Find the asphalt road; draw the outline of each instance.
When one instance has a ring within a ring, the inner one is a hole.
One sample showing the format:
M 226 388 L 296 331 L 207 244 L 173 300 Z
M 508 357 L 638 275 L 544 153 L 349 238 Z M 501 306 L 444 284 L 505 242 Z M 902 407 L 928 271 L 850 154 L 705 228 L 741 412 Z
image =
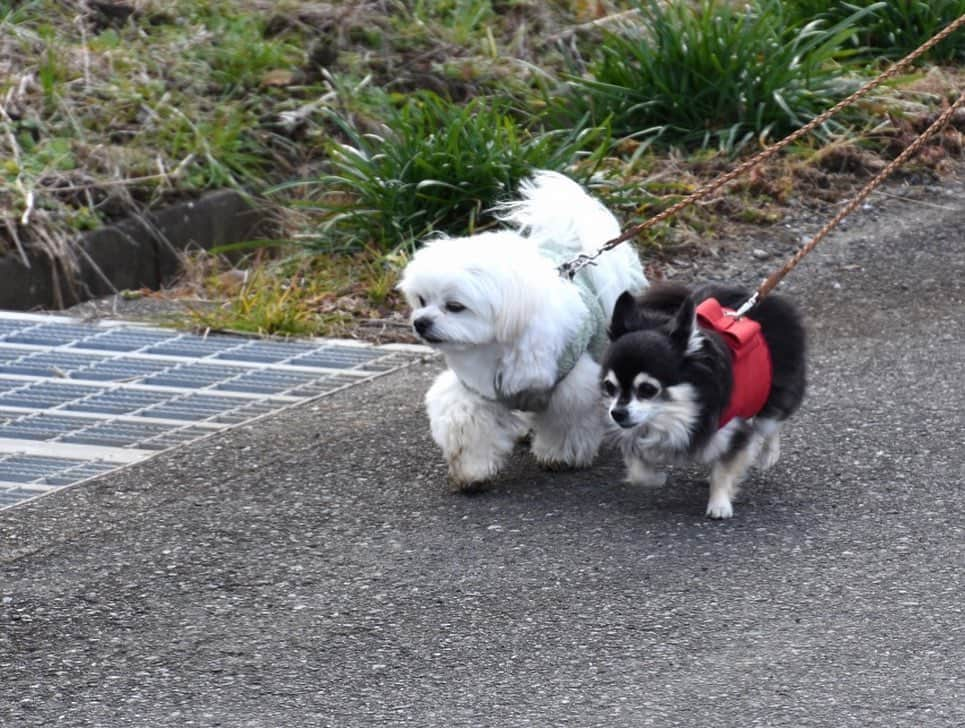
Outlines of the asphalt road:
M 965 726 L 965 517 L 963 431 L 965 198 L 959 185 L 918 204 L 892 200 L 854 221 L 794 273 L 788 288 L 805 308 L 812 337 L 810 391 L 802 412 L 786 431 L 782 462 L 746 484 L 731 522 L 705 520 L 706 485 L 701 472 L 678 471 L 660 492 L 623 485 L 617 459 L 609 455 L 589 471 L 548 475 L 521 454 L 494 488 L 474 498 L 447 493 L 443 465 L 430 440 L 420 399 L 438 368 L 423 365 L 0 514 L 0 725 L 7 726 L 596 726 L 936 726 Z

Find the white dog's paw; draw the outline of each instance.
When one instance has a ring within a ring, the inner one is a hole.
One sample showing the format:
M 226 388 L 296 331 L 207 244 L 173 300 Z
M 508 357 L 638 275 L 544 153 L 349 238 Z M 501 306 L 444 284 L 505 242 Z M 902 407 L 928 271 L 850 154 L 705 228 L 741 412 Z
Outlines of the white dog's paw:
M 448 460 L 448 472 L 450 485 L 454 490 L 469 491 L 477 489 L 485 483 L 493 479 L 502 467 L 505 458 L 501 454 L 477 452 L 469 452 L 464 450 Z
M 526 434 L 529 425 L 527 420 L 516 415 L 502 405 L 482 398 L 461 384 L 453 371 L 447 370 L 438 377 L 426 395 L 426 403 L 432 437 L 442 450 L 448 465 L 450 485 L 456 490 L 471 490 L 494 478 L 514 449 L 517 440 Z
M 668 477 L 666 472 L 656 470 L 650 466 L 634 459 L 627 462 L 627 471 L 624 481 L 627 483 L 649 488 L 658 488 L 662 487 L 666 484 Z
M 706 516 L 712 519 L 720 520 L 725 519 L 730 519 L 733 515 L 733 507 L 730 499 L 725 496 L 716 496 L 711 498 L 707 505 Z

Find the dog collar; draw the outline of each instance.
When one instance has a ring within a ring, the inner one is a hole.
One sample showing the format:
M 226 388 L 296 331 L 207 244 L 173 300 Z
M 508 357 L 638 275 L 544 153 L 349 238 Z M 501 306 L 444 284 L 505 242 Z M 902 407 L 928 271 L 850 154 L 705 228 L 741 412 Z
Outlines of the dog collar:
M 746 317 L 736 318 L 733 310 L 724 308 L 715 298 L 708 298 L 696 308 L 698 324 L 703 328 L 712 330 L 722 337 L 731 353 L 732 373 L 732 386 L 730 400 L 721 415 L 718 427 L 722 427 L 735 417 L 750 419 L 762 410 L 770 394 L 773 373 L 770 352 L 758 322 Z

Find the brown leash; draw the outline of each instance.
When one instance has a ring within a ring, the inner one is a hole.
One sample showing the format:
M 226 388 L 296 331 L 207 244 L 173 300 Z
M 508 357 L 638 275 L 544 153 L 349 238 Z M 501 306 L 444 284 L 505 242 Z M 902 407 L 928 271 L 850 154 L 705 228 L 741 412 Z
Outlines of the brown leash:
M 956 110 L 965 104 L 965 91 L 918 137 L 867 184 L 832 218 L 778 270 L 765 279 L 751 298 L 734 313 L 738 318 L 748 311 L 775 288 L 787 274 L 791 272 L 800 262 L 809 253 L 846 217 L 850 214 L 883 182 L 899 167 L 918 151 L 927 140 L 945 126 Z
M 847 107 L 902 70 L 965 24 L 965 13 L 934 36 L 853 93 L 783 139 L 710 182 L 704 185 L 691 194 L 655 216 L 626 230 L 617 237 L 607 241 L 593 254 L 582 254 L 558 267 L 559 274 L 570 278 L 605 252 L 651 228 L 676 214 L 685 208 L 707 197 L 760 163 L 768 159 L 827 120 L 842 109 Z M 826 224 L 812 240 L 798 251 L 782 269 L 768 278 L 749 301 L 743 305 L 735 315 L 742 315 L 774 288 L 781 279 L 791 270 L 845 217 L 850 213 L 899 166 L 915 153 L 928 138 L 945 124 L 954 112 L 965 100 L 964 94 L 900 155 L 882 170 L 842 211 Z

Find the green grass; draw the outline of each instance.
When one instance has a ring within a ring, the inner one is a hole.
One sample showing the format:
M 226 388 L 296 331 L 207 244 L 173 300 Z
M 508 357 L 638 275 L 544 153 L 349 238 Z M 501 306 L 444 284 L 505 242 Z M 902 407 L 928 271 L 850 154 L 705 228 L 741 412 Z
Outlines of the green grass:
M 264 120 L 298 102 L 303 88 L 287 95 L 261 83 L 269 71 L 296 71 L 304 61 L 303 38 L 291 33 L 267 37 L 264 16 L 250 11 L 243 3 L 205 2 L 138 3 L 136 14 L 124 21 L 113 21 L 83 6 L 77 9 L 53 0 L 36 0 L 22 4 L 0 3 L 0 98 L 6 99 L 0 119 L 0 152 L 10 161 L 0 172 L 0 215 L 6 218 L 31 213 L 20 230 L 0 227 L 0 249 L 15 245 L 48 249 L 50 240 L 62 241 L 61 252 L 69 251 L 69 241 L 75 232 L 164 201 L 214 188 L 235 187 L 257 193 L 272 175 L 285 175 L 302 151 L 280 145 Z M 316 96 L 322 85 L 306 92 Z
M 386 107 L 380 130 L 363 134 L 349 119 L 339 115 L 333 119 L 347 141 L 330 147 L 331 172 L 310 185 L 319 190 L 317 208 L 324 217 L 310 246 L 325 251 L 374 247 L 386 251 L 412 247 L 419 239 L 434 232 L 469 234 L 493 222 L 487 210 L 497 201 L 510 195 L 533 169 L 564 169 L 582 157 L 593 157 L 588 150 L 595 145 L 597 156 L 610 145 L 605 129 L 576 127 L 561 131 L 530 130 L 522 126 L 505 99 L 482 98 L 458 105 L 428 91 L 408 97 L 399 108 Z
M 388 321 L 400 307 L 400 297 L 395 288 L 398 262 L 373 251 L 363 251 L 353 254 L 307 256 L 301 252 L 280 260 L 261 257 L 260 263 L 250 265 L 244 276 L 222 257 L 210 256 L 187 258 L 188 288 L 205 290 L 219 305 L 197 305 L 189 307 L 188 320 L 192 328 L 279 336 L 330 335 L 351 335 L 354 322 L 363 318 Z
M 653 0 L 639 3 L 640 22 L 605 35 L 585 76 L 571 76 L 570 91 L 560 103 L 567 121 L 588 113 L 595 122 L 609 120 L 615 136 L 628 136 L 664 145 L 713 146 L 731 154 L 758 140 L 774 140 L 799 127 L 839 99 L 848 91 L 845 42 L 857 33 L 857 22 L 866 11 L 858 11 L 828 27 L 820 23 L 790 25 L 778 0 L 762 0 L 744 5 L 716 0 L 702 0 L 697 3 L 669 3 Z M 828 125 L 826 134 L 842 127 Z
M 861 21 L 859 31 L 851 40 L 859 56 L 870 61 L 899 58 L 914 50 L 954 20 L 965 13 L 965 0 L 894 0 L 884 3 L 872 3 L 867 0 L 791 0 L 784 3 L 790 21 L 803 24 L 817 19 L 827 23 L 836 23 L 851 14 L 855 9 L 876 5 L 872 12 Z M 965 33 L 960 30 L 942 42 L 924 57 L 926 61 L 945 63 L 960 63 L 965 60 Z
M 296 68 L 299 63 L 303 52 L 294 39 L 286 36 L 265 37 L 265 18 L 253 15 L 227 16 L 215 14 L 204 19 L 204 26 L 214 39 L 220 39 L 211 46 L 204 46 L 197 51 L 194 61 L 200 66 L 208 66 L 211 81 L 219 86 L 222 99 L 240 97 L 258 87 L 264 75 L 271 70 Z
M 320 322 L 307 304 L 309 297 L 305 288 L 297 285 L 297 281 L 277 275 L 269 268 L 256 268 L 237 291 L 232 291 L 228 304 L 216 309 L 195 309 L 191 314 L 191 318 L 196 326 L 203 329 L 226 330 L 263 335 L 279 335 L 298 336 L 310 335 L 316 331 Z
M 425 27 L 444 28 L 447 41 L 459 45 L 466 45 L 479 42 L 485 38 L 485 27 L 495 19 L 491 0 L 414 0 L 410 5 L 411 18 Z

